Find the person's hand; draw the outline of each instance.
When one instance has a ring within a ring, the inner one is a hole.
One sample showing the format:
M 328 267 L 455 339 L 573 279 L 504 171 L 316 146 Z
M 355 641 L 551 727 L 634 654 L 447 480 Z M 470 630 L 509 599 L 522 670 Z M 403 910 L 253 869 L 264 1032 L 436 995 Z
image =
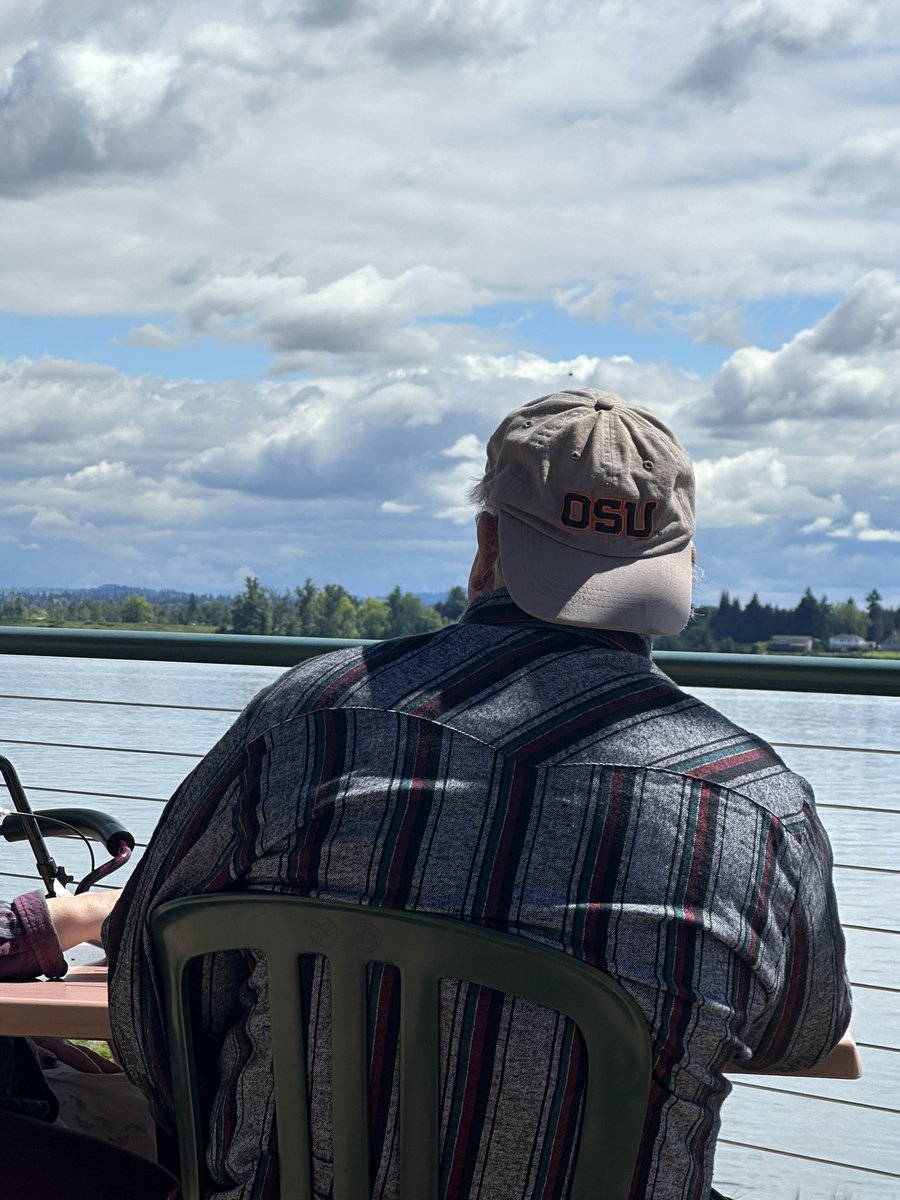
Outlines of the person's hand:
M 112 910 L 120 894 L 119 890 L 105 890 L 74 895 L 66 893 L 47 899 L 47 905 L 63 951 L 80 943 L 99 940 L 103 922 Z
M 38 1046 L 54 1054 L 56 1058 L 77 1070 L 87 1073 L 102 1073 L 107 1074 L 122 1073 L 123 1069 L 118 1063 L 112 1062 L 88 1047 L 75 1045 L 69 1041 L 53 1037 L 43 1037 L 30 1039 Z

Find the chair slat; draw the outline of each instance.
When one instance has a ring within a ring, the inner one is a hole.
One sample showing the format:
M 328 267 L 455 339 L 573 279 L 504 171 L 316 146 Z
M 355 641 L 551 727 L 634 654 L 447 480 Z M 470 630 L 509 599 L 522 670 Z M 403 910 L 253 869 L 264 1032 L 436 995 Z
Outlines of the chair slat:
M 197 1082 L 190 1053 L 192 1032 L 188 988 L 188 960 L 181 955 L 170 961 L 170 981 L 168 991 L 171 1002 L 169 1017 L 170 1031 L 170 1063 L 176 1110 L 176 1123 L 179 1146 L 184 1148 L 181 1154 L 181 1175 L 185 1195 L 201 1195 L 205 1178 L 205 1139 L 200 1124 Z
M 341 953 L 342 947 L 329 950 L 331 971 L 332 1037 L 332 1129 L 334 1160 L 334 1200 L 367 1200 L 370 1194 L 368 1136 L 368 1063 L 366 1017 L 366 967 L 364 962 L 354 961 Z
M 307 1074 L 300 977 L 300 965 L 298 956 L 279 957 L 271 956 L 267 960 L 272 1052 L 275 1093 L 279 1168 L 282 1193 L 298 1200 L 312 1200 L 312 1185 L 307 1088 Z
M 439 1140 L 439 980 L 413 966 L 404 969 L 401 979 L 400 1088 L 400 1146 L 416 1146 L 416 1154 L 401 1154 L 401 1195 L 426 1200 L 438 1200 Z

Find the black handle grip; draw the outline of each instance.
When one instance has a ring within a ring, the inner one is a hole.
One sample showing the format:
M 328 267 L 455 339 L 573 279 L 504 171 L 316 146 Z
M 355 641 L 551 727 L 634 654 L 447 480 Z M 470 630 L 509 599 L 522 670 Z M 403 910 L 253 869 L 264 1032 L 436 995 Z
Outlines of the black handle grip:
M 33 815 L 37 820 L 42 834 L 46 837 L 74 837 L 83 836 L 102 843 L 111 855 L 115 854 L 120 842 L 124 840 L 130 849 L 134 848 L 135 840 L 132 834 L 124 828 L 118 818 L 98 810 L 72 807 L 62 807 L 45 810 L 34 810 Z M 24 840 L 27 836 L 24 823 L 32 819 L 20 813 L 9 813 L 0 824 L 0 835 L 10 842 Z

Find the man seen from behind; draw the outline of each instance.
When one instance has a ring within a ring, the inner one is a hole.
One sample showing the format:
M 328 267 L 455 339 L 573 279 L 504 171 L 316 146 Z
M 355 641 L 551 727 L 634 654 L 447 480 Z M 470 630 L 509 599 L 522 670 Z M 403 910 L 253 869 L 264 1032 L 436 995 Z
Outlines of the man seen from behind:
M 174 795 L 110 922 L 111 1016 L 121 1060 L 168 1126 L 174 1114 L 146 921 L 168 899 L 207 892 L 264 891 L 441 914 L 555 947 L 613 975 L 640 1005 L 650 1030 L 654 1064 L 650 1101 L 632 1188 L 632 1200 L 708 1200 L 721 1105 L 730 1089 L 723 1070 L 736 1059 L 749 1070 L 803 1069 L 825 1056 L 845 1031 L 851 1007 L 827 841 L 808 782 L 789 771 L 769 745 L 680 689 L 650 661 L 650 637 L 680 632 L 690 617 L 694 522 L 693 468 L 675 436 L 650 411 L 591 388 L 547 395 L 508 414 L 488 441 L 486 474 L 474 490 L 479 512 L 468 608 L 459 623 L 431 633 L 328 654 L 295 668 L 258 696 Z M 475 988 L 445 982 L 442 993 L 441 1189 L 445 1200 L 564 1200 L 581 1130 L 579 1100 L 585 1070 L 580 1041 L 557 1015 Z M 211 1144 L 209 1196 L 224 1200 L 276 1197 L 278 1173 L 263 967 L 251 955 L 223 954 L 206 959 L 200 1000 L 205 1038 L 200 1062 Z M 371 982 L 373 1196 L 396 1197 L 396 979 L 379 968 Z M 310 1035 L 316 1195 L 330 1194 L 329 1068 L 324 1043 L 328 979 L 311 966 L 305 980 Z

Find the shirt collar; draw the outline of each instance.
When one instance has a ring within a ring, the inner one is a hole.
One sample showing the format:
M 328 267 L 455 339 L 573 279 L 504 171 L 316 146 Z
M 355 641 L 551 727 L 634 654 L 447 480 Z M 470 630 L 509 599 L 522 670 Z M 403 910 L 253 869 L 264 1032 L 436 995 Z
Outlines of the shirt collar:
M 640 655 L 649 658 L 651 654 L 651 639 L 644 635 L 627 631 L 594 629 L 569 624 L 544 622 L 528 614 L 517 606 L 506 589 L 502 588 L 473 599 L 460 619 L 460 623 L 474 623 L 490 625 L 519 624 L 564 631 L 585 642 Z

